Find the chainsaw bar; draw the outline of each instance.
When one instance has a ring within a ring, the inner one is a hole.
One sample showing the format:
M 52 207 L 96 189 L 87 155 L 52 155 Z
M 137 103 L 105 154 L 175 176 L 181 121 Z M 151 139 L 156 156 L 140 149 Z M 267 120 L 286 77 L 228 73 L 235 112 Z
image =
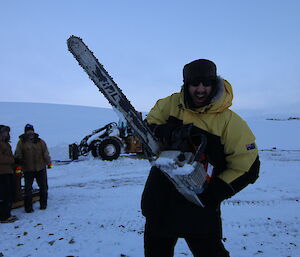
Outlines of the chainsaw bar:
M 159 144 L 152 132 L 139 114 L 134 108 L 110 75 L 108 73 L 103 66 L 84 43 L 81 38 L 72 35 L 67 41 L 68 49 L 73 55 L 81 66 L 101 92 L 117 112 L 121 113 L 128 123 L 137 134 L 143 142 L 148 154 L 158 158 L 154 161 L 151 164 L 160 168 L 163 172 L 174 185 L 177 190 L 188 200 L 203 208 L 203 205 L 196 194 L 201 192 L 205 183 L 207 174 L 202 165 L 199 161 L 188 161 L 188 157 L 184 162 L 178 161 L 181 154 L 181 151 L 164 151 L 160 153 L 160 149 Z M 176 169 L 185 165 L 189 164 L 192 168 L 190 173 L 186 174 L 176 174 Z M 167 162 L 164 159 L 166 156 Z
M 148 126 L 145 123 L 140 115 L 135 109 L 108 73 L 103 66 L 85 44 L 80 37 L 72 36 L 67 40 L 68 49 L 73 55 L 76 59 L 81 67 L 83 68 L 90 78 L 113 107 L 119 112 L 121 112 L 122 115 L 141 139 L 147 149 L 147 152 L 153 155 L 158 154 L 159 150 L 159 145 Z

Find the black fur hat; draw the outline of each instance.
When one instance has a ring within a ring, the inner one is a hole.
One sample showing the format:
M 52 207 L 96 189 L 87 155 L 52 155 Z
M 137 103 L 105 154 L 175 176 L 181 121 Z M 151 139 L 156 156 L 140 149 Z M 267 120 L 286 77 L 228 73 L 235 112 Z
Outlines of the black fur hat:
M 217 76 L 217 68 L 215 64 L 211 61 L 206 59 L 200 59 L 193 61 L 185 65 L 183 69 L 183 80 L 184 84 L 187 84 L 200 78 L 216 78 Z
M 0 125 L 0 133 L 6 131 L 10 132 L 10 127 L 5 125 Z

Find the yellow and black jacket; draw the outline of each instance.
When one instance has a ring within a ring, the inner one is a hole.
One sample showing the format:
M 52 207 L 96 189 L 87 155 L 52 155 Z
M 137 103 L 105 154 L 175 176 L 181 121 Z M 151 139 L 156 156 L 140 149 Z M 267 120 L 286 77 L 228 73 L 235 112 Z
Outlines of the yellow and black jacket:
M 219 82 L 216 88 L 216 93 L 208 105 L 198 109 L 191 108 L 186 98 L 184 88 L 180 92 L 159 100 L 151 110 L 147 116 L 147 121 L 150 126 L 155 129 L 160 126 L 171 124 L 183 125 L 192 123 L 197 130 L 206 136 L 207 140 L 207 145 L 205 151 L 208 160 L 214 167 L 214 176 L 208 187 L 200 197 L 206 204 L 205 208 L 198 207 L 184 199 L 157 168 L 152 168 L 145 186 L 142 198 L 142 209 L 143 213 L 147 218 L 147 223 L 152 225 L 147 228 L 160 233 L 183 235 L 189 234 L 214 235 L 221 235 L 221 225 L 219 204 L 223 200 L 230 197 L 245 187 L 250 183 L 254 183 L 258 176 L 259 166 L 258 150 L 255 142 L 255 138 L 245 121 L 228 108 L 232 105 L 233 94 L 231 86 L 227 81 L 219 78 Z

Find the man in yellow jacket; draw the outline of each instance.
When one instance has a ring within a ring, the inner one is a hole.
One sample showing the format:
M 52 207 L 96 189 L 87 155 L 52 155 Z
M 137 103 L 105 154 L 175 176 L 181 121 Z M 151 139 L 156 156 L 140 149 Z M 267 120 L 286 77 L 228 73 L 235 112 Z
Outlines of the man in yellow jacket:
M 16 148 L 15 153 L 15 157 L 16 163 L 22 166 L 22 170 L 24 174 L 25 186 L 25 190 L 24 205 L 26 213 L 30 213 L 34 211 L 32 205 L 32 186 L 35 178 L 39 187 L 40 203 L 40 209 L 44 211 L 47 207 L 48 191 L 47 174 L 46 167 L 50 168 L 51 161 L 47 146 L 45 142 L 40 138 L 38 134 L 34 132 L 34 128 L 31 124 L 27 124 L 24 129 L 24 134 L 21 135 Z
M 220 204 L 223 200 L 232 196 L 251 183 L 255 182 L 258 177 L 260 163 L 255 138 L 247 124 L 235 113 L 228 108 L 232 105 L 233 94 L 231 85 L 217 74 L 216 65 L 211 61 L 204 59 L 199 59 L 185 65 L 183 71 L 183 78 L 184 84 L 180 92 L 159 100 L 149 113 L 146 120 L 163 147 L 167 148 L 171 145 L 184 146 L 190 143 L 190 149 L 196 149 L 202 139 L 193 137 L 193 142 L 187 137 L 186 124 L 193 124 L 193 131 L 197 131 L 196 135 L 205 135 L 207 142 L 202 159 L 204 165 L 213 167 L 213 173 L 211 181 L 202 193 L 197 196 L 206 207 L 200 207 L 187 200 L 177 191 L 173 185 L 158 168 L 152 167 L 142 195 L 142 212 L 146 219 L 144 239 L 145 257 L 159 257 L 157 256 L 169 257 L 173 256 L 175 244 L 180 236 L 185 239 L 194 256 L 213 257 L 228 257 L 229 255 L 222 243 L 222 232 Z

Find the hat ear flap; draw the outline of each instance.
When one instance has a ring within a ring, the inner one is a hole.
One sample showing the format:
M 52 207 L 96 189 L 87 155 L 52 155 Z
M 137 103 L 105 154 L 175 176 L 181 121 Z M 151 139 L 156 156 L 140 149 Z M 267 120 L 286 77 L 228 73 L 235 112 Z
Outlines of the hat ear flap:
M 187 82 L 183 84 L 182 89 L 183 87 L 184 103 L 187 108 L 190 108 L 192 105 L 192 100 L 189 93 L 188 89 L 188 85 L 189 86 Z

